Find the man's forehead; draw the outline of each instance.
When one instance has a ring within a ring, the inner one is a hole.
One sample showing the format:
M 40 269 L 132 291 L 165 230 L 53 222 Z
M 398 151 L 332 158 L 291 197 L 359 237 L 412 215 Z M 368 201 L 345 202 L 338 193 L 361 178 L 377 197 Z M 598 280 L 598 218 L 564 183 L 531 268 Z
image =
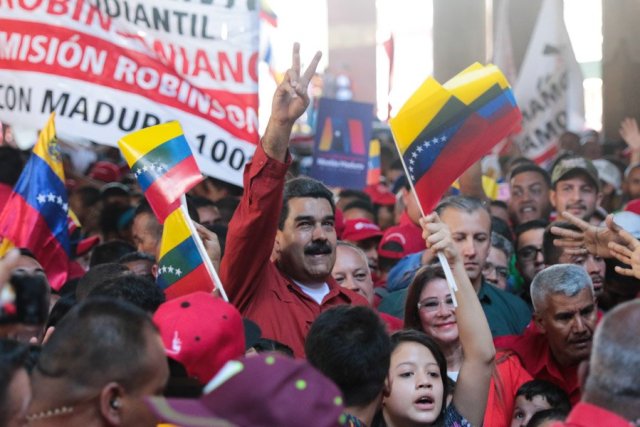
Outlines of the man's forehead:
M 368 261 L 365 254 L 360 250 L 358 250 L 350 246 L 344 245 L 338 245 L 336 249 L 337 253 L 336 264 L 342 261 L 345 261 L 346 258 L 349 257 L 353 260 L 364 265 L 368 265 Z
M 541 246 L 543 242 L 544 228 L 540 227 L 541 228 L 534 228 L 521 233 L 517 238 L 518 248 L 529 244 L 536 244 Z
M 447 207 L 441 213 L 440 217 L 443 222 L 448 225 L 452 232 L 460 232 L 464 231 L 473 233 L 482 232 L 490 232 L 491 224 L 490 214 L 484 209 L 478 209 L 471 211 L 462 210 L 451 207 Z
M 594 304 L 594 298 L 592 293 L 588 287 L 583 289 L 573 296 L 569 296 L 562 293 L 553 293 L 548 295 L 546 299 L 546 309 L 552 314 L 564 312 L 578 312 Z
M 515 186 L 530 185 L 540 183 L 545 184 L 545 179 L 541 173 L 536 171 L 528 170 L 520 173 L 512 177 L 510 181 L 511 186 Z
M 298 216 L 323 217 L 335 215 L 334 214 L 332 207 L 329 201 L 324 198 L 300 197 L 296 197 L 288 200 L 289 216 L 294 218 Z

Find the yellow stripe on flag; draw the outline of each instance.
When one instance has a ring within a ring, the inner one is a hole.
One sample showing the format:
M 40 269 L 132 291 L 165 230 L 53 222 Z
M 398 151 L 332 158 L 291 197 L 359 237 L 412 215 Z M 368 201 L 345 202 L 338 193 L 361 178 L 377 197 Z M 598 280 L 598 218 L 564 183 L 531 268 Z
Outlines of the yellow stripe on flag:
M 398 148 L 403 154 L 411 144 L 440 111 L 451 97 L 450 93 L 439 84 L 433 77 L 429 77 L 403 106 L 395 117 L 391 119 L 389 123 L 393 130 L 394 135 Z
M 137 160 L 164 143 L 183 134 L 183 131 L 178 121 L 171 122 L 146 128 L 127 135 L 118 141 L 118 145 L 123 155 L 129 166 L 135 164 Z
M 52 112 L 46 124 L 39 134 L 38 140 L 33 149 L 33 153 L 38 156 L 46 162 L 52 170 L 59 178 L 63 183 L 65 182 L 64 171 L 58 147 L 56 145 L 55 112 Z
M 164 227 L 162 235 L 159 259 L 161 259 L 166 254 L 181 243 L 186 239 L 191 236 L 191 232 L 188 226 L 182 209 L 178 208 L 167 217 L 164 223 Z
M 509 88 L 509 84 L 505 77 L 495 65 L 482 66 L 480 63 L 475 63 L 458 74 L 448 81 L 443 86 L 464 103 L 469 105 L 495 84 L 499 84 L 501 89 Z

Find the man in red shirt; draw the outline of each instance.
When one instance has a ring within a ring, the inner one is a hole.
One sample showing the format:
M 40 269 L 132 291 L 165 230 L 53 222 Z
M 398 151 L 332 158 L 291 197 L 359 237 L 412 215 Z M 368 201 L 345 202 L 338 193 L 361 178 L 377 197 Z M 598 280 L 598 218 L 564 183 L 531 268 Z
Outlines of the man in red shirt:
M 276 340 L 292 348 L 296 357 L 304 357 L 304 340 L 312 323 L 319 314 L 328 308 L 342 304 L 367 305 L 366 301 L 359 295 L 338 285 L 331 276 L 336 253 L 335 208 L 332 193 L 320 182 L 307 178 L 297 178 L 285 183 L 285 176 L 291 160 L 288 150 L 289 137 L 295 120 L 304 112 L 309 102 L 307 87 L 320 59 L 320 51 L 316 54 L 304 74 L 300 75 L 299 45 L 294 44 L 293 64 L 274 94 L 271 116 L 267 128 L 250 164 L 245 168 L 243 197 L 229 225 L 225 254 L 221 266 L 220 276 L 230 300 L 242 314 L 258 324 L 264 337 Z M 275 261 L 270 260 L 272 253 Z
M 531 286 L 531 293 L 534 310 L 534 320 L 521 336 L 507 336 L 494 339 L 496 348 L 512 350 L 519 356 L 525 369 L 535 378 L 549 381 L 557 385 L 568 393 L 573 405 L 580 399 L 580 392 L 577 372 L 579 363 L 588 359 L 591 349 L 593 333 L 597 320 L 597 308 L 592 284 L 589 275 L 579 266 L 567 264 L 559 264 L 547 268 L 536 275 Z
M 593 427 L 597 426 L 618 427 L 638 426 L 640 422 L 640 364 L 640 336 L 636 328 L 640 321 L 640 300 L 635 300 L 620 305 L 608 313 L 603 319 L 595 333 L 588 374 L 583 386 L 583 395 L 581 401 L 576 405 L 563 423 L 555 423 L 551 427 Z

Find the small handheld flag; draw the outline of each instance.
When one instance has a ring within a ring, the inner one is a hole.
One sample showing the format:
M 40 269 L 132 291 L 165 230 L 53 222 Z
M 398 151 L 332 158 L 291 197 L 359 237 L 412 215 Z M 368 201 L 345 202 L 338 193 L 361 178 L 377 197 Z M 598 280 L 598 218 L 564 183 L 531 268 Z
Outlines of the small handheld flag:
M 0 236 L 3 240 L 0 246 L 0 255 L 4 255 L 12 247 L 24 247 L 30 249 L 43 267 L 53 289 L 59 290 L 68 278 L 70 247 L 67 224 L 69 208 L 62 160 L 56 138 L 55 113 L 52 113 L 40 134 L 31 156 L 24 168 L 4 208 L 0 214 Z
M 171 299 L 198 291 L 211 292 L 217 288 L 225 300 L 227 299 L 218 277 L 198 236 L 188 215 L 186 205 L 181 204 L 178 208 L 168 216 L 164 224 L 158 263 L 157 283 L 164 291 L 167 299 Z
M 390 127 L 406 173 L 422 213 L 431 212 L 454 181 L 467 169 L 504 138 L 519 128 L 522 117 L 506 79 L 495 65 L 482 66 L 476 62 L 443 85 L 430 76 L 410 98 L 390 122 Z M 451 270 L 443 254 L 438 252 L 438 257 L 442 265 L 454 298 L 456 287 Z
M 179 206 L 179 198 L 203 179 L 191 150 L 180 125 L 176 120 L 168 123 L 157 125 L 134 132 L 122 138 L 118 143 L 122 153 L 135 176 L 160 223 L 164 222 L 165 218 Z

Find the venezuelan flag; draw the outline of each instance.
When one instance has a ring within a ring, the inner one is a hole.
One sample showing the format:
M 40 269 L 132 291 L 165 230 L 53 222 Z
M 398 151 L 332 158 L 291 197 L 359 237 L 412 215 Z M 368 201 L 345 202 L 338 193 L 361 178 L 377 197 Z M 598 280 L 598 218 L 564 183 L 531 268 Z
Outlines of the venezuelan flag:
M 179 206 L 179 198 L 203 179 L 188 143 L 178 122 L 174 121 L 139 130 L 124 137 L 118 142 L 121 151 L 132 171 L 135 175 L 146 197 L 160 222 L 163 223 L 166 217 Z
M 52 112 L 44 129 L 40 132 L 38 140 L 33 149 L 32 154 L 0 215 L 0 235 L 3 239 L 0 249 L 0 255 L 4 255 L 11 247 L 24 247 L 30 249 L 44 268 L 50 284 L 56 291 L 67 281 L 69 264 L 70 247 L 67 223 L 69 208 L 66 189 L 64 184 L 65 180 L 60 151 L 56 141 L 56 134 L 54 120 L 56 114 Z
M 259 7 L 260 5 L 260 11 L 259 15 L 261 19 L 265 21 L 274 27 L 278 28 L 278 18 L 276 14 L 271 7 L 267 0 L 260 0 Z
M 409 178 L 413 184 L 425 213 L 430 212 L 456 179 L 469 167 L 478 160 L 503 138 L 519 126 L 521 116 L 507 82 L 501 72 L 493 65 L 485 67 L 479 64 L 473 64 L 444 85 L 440 85 L 435 79 L 429 77 L 400 110 L 390 123 L 395 140 Z
M 215 288 L 215 284 L 198 249 L 190 229 L 183 209 L 178 208 L 167 217 L 164 226 L 158 264 L 157 284 L 164 290 L 167 300 L 198 291 L 212 292 Z
M 370 141 L 369 152 L 368 166 L 367 177 L 367 185 L 376 185 L 380 183 L 381 167 L 381 161 L 380 157 L 381 153 L 380 148 L 380 142 L 377 138 Z

